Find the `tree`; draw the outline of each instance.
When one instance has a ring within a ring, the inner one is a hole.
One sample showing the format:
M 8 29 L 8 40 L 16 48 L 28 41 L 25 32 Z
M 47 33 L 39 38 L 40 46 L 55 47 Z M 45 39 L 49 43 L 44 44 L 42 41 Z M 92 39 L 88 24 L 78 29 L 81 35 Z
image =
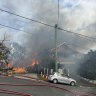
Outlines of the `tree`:
M 80 76 L 84 77 L 88 79 L 94 79 L 92 80 L 96 79 L 96 51 L 92 51 L 92 49 L 89 53 L 88 51 L 88 54 L 86 54 L 83 61 L 80 65 L 80 67 L 78 71 L 80 75 Z
M 4 42 L 6 41 L 6 37 L 4 33 L 4 38 L 5 39 L 1 40 L 0 45 L 0 66 L 3 67 L 7 66 L 8 62 L 9 62 L 9 58 L 10 50 L 7 46 L 5 46 Z
M 0 43 L 0 61 L 3 61 L 3 63 L 8 64 L 8 58 L 10 53 L 9 48 L 7 48 L 4 44 Z

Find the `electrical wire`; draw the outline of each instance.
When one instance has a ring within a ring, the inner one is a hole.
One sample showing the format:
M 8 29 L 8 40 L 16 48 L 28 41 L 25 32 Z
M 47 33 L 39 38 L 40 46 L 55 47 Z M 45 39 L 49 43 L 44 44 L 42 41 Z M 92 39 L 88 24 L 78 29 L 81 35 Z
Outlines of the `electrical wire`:
M 17 16 L 31 21 L 42 24 L 47 26 L 54 27 L 54 26 L 48 24 L 35 20 L 34 20 L 30 18 L 25 17 L 14 13 L 12 12 L 7 11 L 2 9 L 0 9 L 0 11 L 4 12 Z
M 25 33 L 28 33 L 29 35 L 33 33 L 31 33 L 27 32 L 13 27 L 8 26 L 1 24 L 0 23 L 1 26 L 9 28 L 16 30 L 21 31 Z M 95 40 L 95 38 L 89 38 L 87 35 L 86 37 L 92 41 L 93 40 Z M 65 43 L 64 41 L 63 43 L 57 46 L 57 48 L 65 44 Z M 67 30 L 63 30 L 66 32 L 66 31 L 71 33 L 74 34 L 76 34 L 74 33 L 72 32 Z M 81 36 L 85 37 L 85 35 L 83 35 L 79 34 Z M 67 45 L 71 45 L 72 46 L 74 44 L 67 44 L 66 42 Z M 8 41 L 10 40 L 5 40 Z M 80 46 L 75 46 L 78 47 Z M 51 49 L 52 50 L 55 48 Z M 79 33 L 76 33 L 77 34 Z M 88 47 L 88 49 L 89 49 L 89 48 Z
M 29 33 L 22 30 L 19 30 L 19 29 L 8 26 L 0 24 L 1 26 L 9 28 L 20 31 L 24 32 L 29 34 L 29 35 L 33 33 Z M 58 45 L 57 48 L 64 45 L 65 44 L 69 46 L 69 45 L 73 46 L 73 44 L 68 44 L 64 42 L 63 43 Z M 85 37 L 89 38 L 92 42 L 92 39 L 94 40 L 95 38 L 91 38 L 91 39 L 87 36 Z M 52 48 L 51 51 L 55 49 L 56 48 Z M 71 33 L 73 32 L 69 31 L 67 31 Z M 74 45 L 76 46 L 74 47 L 80 47 L 78 46 Z M 11 40 L 7 40 L 5 41 L 9 41 Z M 85 36 L 84 34 L 83 36 Z M 65 32 L 66 32 L 66 31 L 65 30 Z M 76 32 L 76 34 L 77 34 L 77 33 Z M 81 34 L 80 35 L 81 37 Z M 88 49 L 89 49 L 89 48 L 88 47 Z
M 1 26 L 6 27 L 12 29 L 19 31 L 21 31 L 28 34 L 33 34 L 28 32 L 27 32 L 23 30 L 18 29 L 7 25 L 1 24 L 0 25 Z
M 65 32 L 66 32 L 77 35 L 81 37 L 84 37 L 91 40 L 96 40 L 96 38 L 91 37 L 81 34 L 67 30 L 66 30 L 62 28 L 59 27 L 57 28 Z
M 2 9 L 0 9 L 0 11 L 8 13 L 12 15 L 13 15 L 26 19 L 40 24 L 51 27 L 55 28 L 55 26 L 42 22 L 32 19 L 19 15 L 12 12 L 7 11 Z M 85 38 L 94 40 L 95 39 L 96 41 L 96 38 L 91 37 L 84 35 L 74 32 L 68 30 L 62 29 L 64 28 L 57 27 L 57 29 L 62 30 L 62 31 L 74 34 L 78 35 L 82 37 L 86 37 Z M 23 30 L 19 30 L 19 29 L 8 26 L 1 24 L 0 25 L 2 26 L 10 28 L 16 30 L 25 32 Z M 58 10 L 58 20 L 59 18 L 59 8 Z M 58 9 L 59 7 L 59 2 L 58 4 Z M 31 34 L 31 33 L 26 32 L 26 33 Z M 59 1 L 60 0 L 58 0 L 58 1 Z

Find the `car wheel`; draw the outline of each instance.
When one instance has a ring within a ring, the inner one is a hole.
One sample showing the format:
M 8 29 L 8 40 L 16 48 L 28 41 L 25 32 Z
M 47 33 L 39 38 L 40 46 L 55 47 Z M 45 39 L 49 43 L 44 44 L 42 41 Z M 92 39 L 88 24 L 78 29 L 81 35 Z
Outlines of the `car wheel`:
M 70 84 L 71 86 L 75 86 L 75 82 L 73 80 Z
M 58 80 L 57 79 L 53 79 L 53 83 L 56 83 L 54 84 L 58 83 Z

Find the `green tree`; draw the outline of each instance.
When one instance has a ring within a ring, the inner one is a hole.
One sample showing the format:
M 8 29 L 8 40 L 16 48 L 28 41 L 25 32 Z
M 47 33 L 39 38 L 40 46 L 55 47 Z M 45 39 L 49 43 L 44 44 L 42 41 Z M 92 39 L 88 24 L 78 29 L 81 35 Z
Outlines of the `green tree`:
M 80 76 L 84 77 L 88 79 L 94 79 L 92 80 L 96 79 L 96 51 L 92 51 L 92 49 L 89 53 L 88 51 L 88 54 L 86 54 L 83 61 L 80 65 L 80 67 L 78 71 L 80 75 Z

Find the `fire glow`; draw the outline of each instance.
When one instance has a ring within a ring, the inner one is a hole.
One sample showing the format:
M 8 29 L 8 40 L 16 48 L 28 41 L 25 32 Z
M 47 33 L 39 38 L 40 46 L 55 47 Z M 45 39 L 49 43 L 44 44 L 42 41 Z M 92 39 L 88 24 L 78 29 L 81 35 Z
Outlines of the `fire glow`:
M 32 64 L 30 64 L 34 67 L 37 63 L 38 64 L 40 63 L 36 60 L 32 60 Z
M 21 74 L 26 73 L 27 73 L 27 70 L 25 68 L 21 68 L 19 67 L 17 68 L 13 68 L 15 74 L 16 73 L 23 73 Z

